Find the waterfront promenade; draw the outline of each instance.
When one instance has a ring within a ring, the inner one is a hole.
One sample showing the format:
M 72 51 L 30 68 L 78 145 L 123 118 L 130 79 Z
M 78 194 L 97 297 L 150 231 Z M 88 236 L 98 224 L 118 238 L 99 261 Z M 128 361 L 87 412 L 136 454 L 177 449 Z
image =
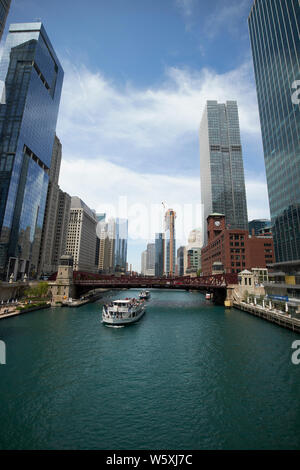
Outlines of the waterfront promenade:
M 280 326 L 291 330 L 297 333 L 300 333 L 300 319 L 292 317 L 291 315 L 273 309 L 265 308 L 259 305 L 249 304 L 243 301 L 239 302 L 234 301 L 233 306 L 239 309 L 247 312 L 258 317 L 268 321 L 276 324 Z

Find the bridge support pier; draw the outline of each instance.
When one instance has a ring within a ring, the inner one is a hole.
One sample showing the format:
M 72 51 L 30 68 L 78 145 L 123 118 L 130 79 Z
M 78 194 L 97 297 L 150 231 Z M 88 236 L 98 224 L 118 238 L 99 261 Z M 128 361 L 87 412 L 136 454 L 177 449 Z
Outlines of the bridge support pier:
M 224 302 L 225 307 L 230 308 L 233 306 L 234 295 L 234 290 L 236 286 L 234 285 L 228 285 L 226 289 L 226 298 Z

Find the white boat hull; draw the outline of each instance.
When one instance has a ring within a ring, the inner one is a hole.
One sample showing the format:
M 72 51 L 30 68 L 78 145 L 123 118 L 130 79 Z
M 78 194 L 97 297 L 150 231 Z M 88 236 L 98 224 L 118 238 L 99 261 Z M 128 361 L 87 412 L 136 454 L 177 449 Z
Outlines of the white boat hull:
M 134 323 L 140 320 L 145 313 L 145 308 L 142 308 L 140 312 L 139 311 L 135 317 L 123 318 L 114 318 L 110 316 L 108 316 L 103 313 L 102 316 L 102 322 L 104 325 L 117 326 L 122 326 Z

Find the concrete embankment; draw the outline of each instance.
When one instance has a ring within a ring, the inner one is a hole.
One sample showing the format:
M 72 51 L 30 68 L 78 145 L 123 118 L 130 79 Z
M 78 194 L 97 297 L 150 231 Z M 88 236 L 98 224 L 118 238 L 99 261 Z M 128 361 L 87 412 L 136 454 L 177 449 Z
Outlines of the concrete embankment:
M 0 311 L 0 320 L 2 319 L 11 317 L 39 310 L 43 309 L 50 308 L 50 304 L 45 304 L 47 305 L 36 306 L 28 308 L 25 308 L 21 310 L 9 310 L 9 311 L 5 313 L 1 313 Z
M 65 306 L 73 308 L 76 308 L 86 304 L 94 302 L 102 297 L 102 295 L 111 290 L 111 289 L 110 289 L 101 288 L 97 289 L 91 294 L 80 299 L 74 299 L 70 301 L 66 301 L 62 302 L 59 306 Z
M 276 324 L 280 326 L 291 330 L 295 332 L 300 333 L 300 319 L 292 317 L 292 316 L 272 310 L 261 307 L 262 306 L 248 304 L 244 302 L 233 302 L 234 307 L 247 312 L 251 314 L 261 318 L 265 320 Z

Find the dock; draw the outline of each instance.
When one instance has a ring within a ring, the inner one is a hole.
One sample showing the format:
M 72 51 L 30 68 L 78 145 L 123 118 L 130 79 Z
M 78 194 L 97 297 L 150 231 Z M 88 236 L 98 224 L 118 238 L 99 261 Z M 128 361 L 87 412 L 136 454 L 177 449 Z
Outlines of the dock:
M 249 304 L 245 302 L 238 302 L 234 301 L 233 306 L 238 309 L 245 311 L 253 315 L 261 318 L 265 320 L 276 324 L 280 326 L 291 330 L 297 333 L 300 333 L 300 319 L 295 318 L 288 314 L 281 313 L 270 309 L 264 308 L 258 305 Z

